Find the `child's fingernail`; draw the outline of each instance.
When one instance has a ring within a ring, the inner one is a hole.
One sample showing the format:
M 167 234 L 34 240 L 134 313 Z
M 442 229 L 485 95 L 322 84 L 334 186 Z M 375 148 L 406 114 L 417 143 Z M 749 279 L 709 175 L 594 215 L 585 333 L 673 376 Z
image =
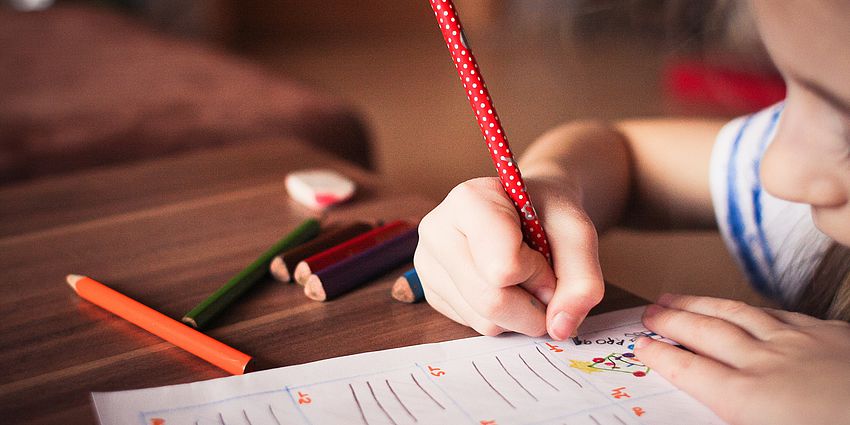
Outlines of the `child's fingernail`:
M 656 314 L 661 311 L 664 308 L 656 304 L 652 304 L 648 306 L 647 306 L 644 313 L 644 316 L 651 316 Z
M 635 341 L 634 345 L 635 349 L 638 349 L 643 348 L 650 344 L 651 340 L 650 338 L 644 337 L 640 337 Z
M 552 337 L 558 340 L 563 340 L 569 337 L 574 331 L 574 322 L 566 312 L 561 311 L 554 316 L 549 331 Z

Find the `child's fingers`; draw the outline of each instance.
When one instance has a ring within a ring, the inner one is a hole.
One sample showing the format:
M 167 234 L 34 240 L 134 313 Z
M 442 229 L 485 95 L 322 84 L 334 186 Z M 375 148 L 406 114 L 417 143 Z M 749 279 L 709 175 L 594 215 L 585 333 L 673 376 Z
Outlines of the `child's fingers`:
M 601 301 L 604 291 L 604 284 L 598 259 L 597 236 L 592 222 L 579 210 L 564 208 L 555 210 L 546 216 L 546 226 L 549 236 L 557 279 L 555 292 L 547 310 L 547 329 L 553 338 L 561 340 L 570 337 L 592 308 Z
M 425 294 L 426 300 L 434 309 L 461 324 L 471 327 L 482 335 L 495 335 L 506 331 L 494 323 L 479 316 L 465 301 L 448 275 L 435 259 L 423 250 L 417 250 L 414 260 Z
M 528 268 L 532 272 L 528 278 L 518 286 L 531 294 L 545 305 L 551 302 L 554 295 L 556 283 L 554 272 L 550 264 L 542 254 L 527 245 L 523 243 L 521 246 L 519 256 L 523 258 L 519 264 L 526 264 Z
M 424 282 L 429 282 L 433 279 L 431 269 L 424 267 L 419 267 L 417 264 L 417 273 L 423 283 L 422 287 L 425 298 L 429 305 L 437 311 L 445 316 L 458 323 L 466 326 L 470 326 L 441 295 L 434 291 L 431 286 L 424 284 Z
M 796 326 L 801 326 L 801 327 L 818 325 L 824 322 L 817 318 L 805 314 L 770 308 L 762 308 L 766 313 L 786 324 Z
M 651 305 L 644 310 L 643 323 L 651 330 L 674 340 L 682 344 L 695 352 L 717 360 L 728 365 L 740 365 L 746 363 L 752 353 L 761 351 L 761 342 L 740 327 L 723 319 L 682 310 L 667 308 L 657 305 Z
M 531 294 L 518 286 L 498 287 L 490 284 L 482 279 L 472 261 L 469 249 L 467 248 L 451 254 L 444 252 L 436 256 L 454 282 L 461 282 L 456 287 L 461 295 L 477 314 L 492 321 L 503 328 L 532 336 L 539 336 L 545 333 L 545 306 Z M 466 247 L 466 240 L 458 233 L 452 245 Z
M 467 238 L 459 231 L 454 217 L 457 210 L 452 207 L 452 202 L 447 200 L 426 216 L 420 223 L 420 242 L 419 249 L 429 254 L 446 273 L 448 282 L 430 282 L 437 292 L 452 305 L 458 313 L 474 327 L 471 320 L 448 291 L 457 291 L 476 315 L 488 320 L 505 329 L 535 336 L 542 335 L 545 331 L 545 307 L 533 294 L 517 286 L 502 287 L 486 281 L 480 274 L 472 258 Z M 538 265 L 517 265 L 525 269 L 546 269 L 543 257 L 527 247 L 520 255 L 525 255 L 521 262 L 538 261 Z M 476 211 L 485 216 L 492 216 L 493 204 L 478 205 Z M 453 191 L 452 197 L 463 195 L 468 202 L 475 203 L 470 198 L 477 198 L 462 191 Z M 530 289 L 540 294 L 540 286 L 530 285 Z M 490 243 L 495 244 L 502 243 L 498 238 L 493 238 Z
M 659 305 L 675 309 L 688 311 L 699 314 L 718 318 L 733 323 L 759 339 L 764 339 L 777 330 L 785 328 L 782 322 L 762 309 L 754 307 L 740 301 L 699 296 L 664 294 L 657 300 Z
M 729 401 L 729 394 L 737 393 L 733 386 L 738 385 L 737 375 L 733 369 L 715 361 L 663 342 L 654 341 L 650 338 L 642 337 L 635 342 L 635 354 L 642 362 L 676 386 L 689 394 L 722 416 L 730 417 L 730 405 L 736 404 L 734 400 Z
M 554 292 L 555 284 L 554 273 L 544 257 L 524 243 L 518 214 L 496 178 L 482 178 L 468 181 L 456 187 L 450 197 L 453 210 L 458 211 L 456 218 L 456 227 L 466 238 L 471 257 L 483 280 L 494 287 L 505 287 L 524 283 L 524 288 L 533 294 L 545 304 L 549 302 Z
M 430 287 L 423 287 L 423 292 L 425 295 L 426 300 L 430 306 L 440 313 L 452 320 L 464 326 L 471 327 L 467 321 L 463 319 L 445 299 L 437 293 L 432 291 Z

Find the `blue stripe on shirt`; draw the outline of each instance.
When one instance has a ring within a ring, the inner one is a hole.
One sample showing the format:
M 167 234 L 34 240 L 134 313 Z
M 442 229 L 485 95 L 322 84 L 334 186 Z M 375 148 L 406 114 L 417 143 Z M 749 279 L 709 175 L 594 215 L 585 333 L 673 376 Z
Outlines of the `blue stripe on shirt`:
M 758 236 L 758 239 L 768 266 L 772 270 L 774 262 L 774 256 L 767 240 L 762 223 L 762 207 L 761 203 L 762 185 L 760 179 L 760 163 L 762 158 L 771 139 L 771 135 L 777 123 L 783 109 L 783 105 L 778 105 L 772 114 L 768 125 L 762 136 L 759 147 L 759 150 L 753 165 L 755 178 L 752 188 L 752 199 L 754 211 L 754 219 Z
M 744 218 L 740 208 L 736 184 L 737 178 L 737 166 L 736 162 L 739 146 L 745 132 L 753 119 L 753 114 L 746 118 L 733 142 L 728 163 L 727 184 L 727 200 L 728 210 L 727 223 L 733 240 L 736 245 L 745 270 L 754 287 L 764 294 L 771 295 L 771 291 L 767 284 L 767 280 L 763 274 L 751 249 L 746 240 Z

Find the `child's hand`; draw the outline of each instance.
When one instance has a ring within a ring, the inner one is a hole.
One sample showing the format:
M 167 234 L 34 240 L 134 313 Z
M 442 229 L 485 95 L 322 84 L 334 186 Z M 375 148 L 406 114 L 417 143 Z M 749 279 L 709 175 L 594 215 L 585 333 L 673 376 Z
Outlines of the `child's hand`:
M 680 342 L 694 353 L 643 337 L 636 344 L 635 354 L 646 364 L 677 386 L 705 404 L 725 420 L 735 424 L 850 424 L 850 325 L 845 322 L 820 320 L 803 314 L 754 307 L 735 301 L 703 297 L 665 295 L 660 298 L 657 306 L 649 306 L 642 320 L 649 329 Z
M 438 311 L 459 323 L 470 326 L 483 335 L 495 335 L 505 331 L 514 331 L 537 337 L 548 331 L 553 338 L 562 339 L 569 337 L 591 308 L 601 300 L 604 288 L 597 257 L 597 236 L 592 223 L 569 194 L 569 188 L 559 187 L 547 192 L 542 184 L 529 190 L 535 195 L 534 201 L 547 232 L 554 261 L 554 272 L 543 256 L 524 243 L 518 214 L 497 178 L 478 178 L 460 184 L 450 192 L 446 199 L 424 218 L 419 227 L 420 239 L 414 260 L 428 302 Z

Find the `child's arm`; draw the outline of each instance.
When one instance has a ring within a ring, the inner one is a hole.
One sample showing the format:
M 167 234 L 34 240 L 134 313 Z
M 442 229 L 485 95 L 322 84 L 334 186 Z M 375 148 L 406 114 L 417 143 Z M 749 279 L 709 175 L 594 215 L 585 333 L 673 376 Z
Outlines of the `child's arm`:
M 657 121 L 630 121 L 616 126 L 589 123 L 569 125 L 548 133 L 532 146 L 521 162 L 530 193 L 546 228 L 553 254 L 553 269 L 541 255 L 524 244 L 516 211 L 496 178 L 473 179 L 457 186 L 420 224 L 420 240 L 414 260 L 427 300 L 434 308 L 456 321 L 472 327 L 482 334 L 490 335 L 509 330 L 538 336 L 546 332 L 558 339 L 569 337 L 591 308 L 601 300 L 604 286 L 598 261 L 596 228 L 605 228 L 622 222 L 624 218 L 639 218 L 659 224 L 704 225 L 712 221 L 708 186 L 708 167 L 711 145 L 721 124 L 695 121 Z
M 583 192 L 582 201 L 584 209 L 591 217 L 599 231 L 613 224 L 626 225 L 636 224 L 663 227 L 703 227 L 715 225 L 708 184 L 710 152 L 715 138 L 722 125 L 723 121 L 658 119 L 626 121 L 615 125 L 593 122 L 572 123 L 555 129 L 547 133 L 531 146 L 520 161 L 524 175 L 532 180 L 546 179 L 558 185 L 559 176 L 575 180 Z

